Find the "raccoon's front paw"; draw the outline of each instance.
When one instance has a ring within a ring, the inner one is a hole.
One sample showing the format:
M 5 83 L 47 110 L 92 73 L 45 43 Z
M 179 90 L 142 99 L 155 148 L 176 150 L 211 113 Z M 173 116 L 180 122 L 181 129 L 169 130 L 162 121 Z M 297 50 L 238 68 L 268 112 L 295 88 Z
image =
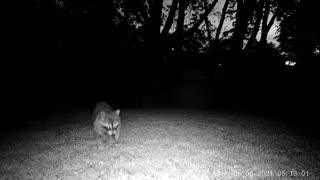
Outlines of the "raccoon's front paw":
M 105 140 L 103 139 L 98 139 L 97 140 L 96 139 L 97 145 L 101 145 L 105 144 Z

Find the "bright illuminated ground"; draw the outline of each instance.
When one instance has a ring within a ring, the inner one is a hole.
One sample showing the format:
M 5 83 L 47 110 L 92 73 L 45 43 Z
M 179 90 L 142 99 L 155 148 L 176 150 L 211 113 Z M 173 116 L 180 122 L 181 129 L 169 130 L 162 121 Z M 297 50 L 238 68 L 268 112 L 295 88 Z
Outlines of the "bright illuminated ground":
M 289 128 L 282 124 L 269 122 L 265 119 L 233 112 L 214 112 L 190 110 L 122 110 L 123 122 L 121 140 L 119 144 L 109 146 L 97 145 L 91 133 L 91 124 L 87 109 L 73 112 L 64 116 L 57 116 L 50 119 L 50 123 L 39 123 L 29 122 L 30 126 L 15 133 L 8 135 L 1 141 L 0 152 L 0 179 L 135 179 L 243 179 L 319 179 L 320 173 L 320 159 L 319 148 L 316 144 L 316 140 L 292 135 Z

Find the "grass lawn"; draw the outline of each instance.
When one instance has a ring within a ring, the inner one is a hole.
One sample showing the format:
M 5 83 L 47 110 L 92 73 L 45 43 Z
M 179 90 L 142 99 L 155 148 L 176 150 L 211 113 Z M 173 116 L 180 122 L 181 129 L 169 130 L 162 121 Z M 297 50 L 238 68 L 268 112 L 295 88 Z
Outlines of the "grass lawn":
M 98 144 L 94 138 L 91 130 L 92 126 L 90 119 L 89 110 L 75 110 L 68 113 L 54 116 L 43 122 L 28 121 L 28 126 L 5 135 L 0 141 L 0 179 L 111 179 L 183 179 L 190 180 L 209 179 L 225 180 L 270 179 L 320 179 L 320 155 L 319 140 L 297 135 L 286 124 L 269 121 L 268 119 L 252 115 L 232 112 L 211 112 L 203 110 L 179 109 L 168 110 L 164 109 L 146 109 L 140 110 L 122 109 L 122 130 L 119 144 L 104 145 Z

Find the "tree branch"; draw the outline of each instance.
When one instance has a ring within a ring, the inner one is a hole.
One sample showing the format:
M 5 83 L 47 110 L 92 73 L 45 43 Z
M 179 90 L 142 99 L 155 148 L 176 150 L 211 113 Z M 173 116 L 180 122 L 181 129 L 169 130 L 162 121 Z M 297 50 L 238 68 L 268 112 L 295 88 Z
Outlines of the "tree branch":
M 171 25 L 172 27 L 174 16 L 175 18 L 175 13 L 177 9 L 177 7 L 179 0 L 173 0 L 172 4 L 171 5 L 167 20 L 165 25 L 161 33 L 163 35 L 169 34 L 167 33 L 169 32 Z
M 193 27 L 192 26 L 189 30 L 188 29 L 185 33 L 184 37 L 187 37 L 193 34 L 198 28 L 207 17 L 215 6 L 218 0 L 214 0 L 207 10 L 201 15 L 199 21 L 195 23 Z

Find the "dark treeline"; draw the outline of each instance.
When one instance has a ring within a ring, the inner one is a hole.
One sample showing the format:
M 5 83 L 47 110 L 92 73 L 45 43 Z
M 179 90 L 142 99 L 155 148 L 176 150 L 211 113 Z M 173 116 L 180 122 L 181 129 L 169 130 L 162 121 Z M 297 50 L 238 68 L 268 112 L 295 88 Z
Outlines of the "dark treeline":
M 187 89 L 192 77 L 206 77 L 199 86 L 209 89 L 210 106 L 227 106 L 255 108 L 267 111 L 283 111 L 287 114 L 292 111 L 308 112 L 314 110 L 311 103 L 319 97 L 316 82 L 319 54 L 319 28 L 313 20 L 319 15 L 314 2 L 303 0 L 193 0 L 116 0 L 112 1 L 98 0 L 35 0 L 9 6 L 7 30 L 5 35 L 6 50 L 9 55 L 4 58 L 8 66 L 6 76 L 8 83 L 9 99 L 17 99 L 34 111 L 65 106 L 87 105 L 99 100 L 107 100 L 121 107 L 139 107 L 149 104 L 179 105 L 177 97 L 183 88 Z M 278 23 L 277 44 L 267 40 L 271 27 Z M 192 94 L 185 93 L 182 99 L 192 98 Z M 288 67 L 288 62 L 296 64 Z

